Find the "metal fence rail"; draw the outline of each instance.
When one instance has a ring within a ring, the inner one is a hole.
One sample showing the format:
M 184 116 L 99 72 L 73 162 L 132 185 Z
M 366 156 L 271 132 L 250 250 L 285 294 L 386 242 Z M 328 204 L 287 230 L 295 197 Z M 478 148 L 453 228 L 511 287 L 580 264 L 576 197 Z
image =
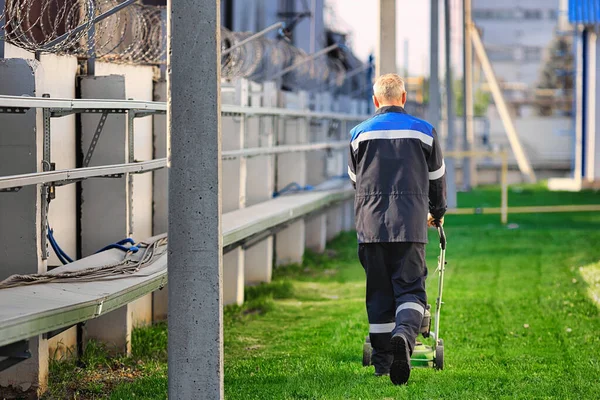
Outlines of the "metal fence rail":
M 121 113 L 130 111 L 165 113 L 167 109 L 167 103 L 161 102 L 126 100 L 67 99 L 0 95 L 0 112 L 7 113 L 21 113 L 34 108 L 39 108 L 77 112 L 83 113 L 108 111 L 110 113 Z M 343 113 L 313 112 L 305 110 L 298 110 L 270 107 L 253 107 L 229 105 L 224 104 L 221 108 L 223 116 L 275 116 L 291 118 L 325 119 L 341 121 L 356 121 L 366 119 L 369 115 L 355 115 Z

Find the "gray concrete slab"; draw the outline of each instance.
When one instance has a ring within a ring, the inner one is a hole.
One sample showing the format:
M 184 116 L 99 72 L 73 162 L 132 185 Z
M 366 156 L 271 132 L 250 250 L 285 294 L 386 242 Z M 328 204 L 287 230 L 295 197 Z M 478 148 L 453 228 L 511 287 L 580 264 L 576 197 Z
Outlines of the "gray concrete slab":
M 40 238 L 42 234 L 41 219 L 41 204 L 40 187 L 32 186 L 21 189 L 18 193 L 0 193 L 0 252 L 2 256 L 0 260 L 0 280 L 14 274 L 45 273 L 46 263 L 41 260 L 42 251 Z M 3 128 L 0 132 L 0 175 L 22 174 L 41 171 L 43 136 L 41 111 L 29 110 L 24 115 L 0 114 L 0 123 Z M 41 393 L 46 385 L 48 369 L 48 341 L 37 335 L 30 342 L 31 358 L 21 363 L 16 367 L 0 373 L 0 387 L 12 386 L 17 392 Z M 38 77 L 36 71 L 39 65 L 36 61 L 19 59 L 1 59 L 0 64 L 0 94 L 22 96 L 42 96 L 38 91 Z M 0 300 L 0 310 L 13 309 L 13 300 L 9 297 Z M 34 303 L 41 302 L 39 298 L 34 297 L 29 300 Z

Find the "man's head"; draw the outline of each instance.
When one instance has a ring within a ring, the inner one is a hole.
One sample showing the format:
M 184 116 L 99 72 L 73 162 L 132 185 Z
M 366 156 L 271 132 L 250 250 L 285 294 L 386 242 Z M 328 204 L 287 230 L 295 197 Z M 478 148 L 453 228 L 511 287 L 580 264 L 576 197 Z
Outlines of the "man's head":
M 374 94 L 373 99 L 374 104 L 377 109 L 386 106 L 404 106 L 406 102 L 406 92 L 404 80 L 398 74 L 386 74 L 379 77 L 376 81 L 373 87 Z

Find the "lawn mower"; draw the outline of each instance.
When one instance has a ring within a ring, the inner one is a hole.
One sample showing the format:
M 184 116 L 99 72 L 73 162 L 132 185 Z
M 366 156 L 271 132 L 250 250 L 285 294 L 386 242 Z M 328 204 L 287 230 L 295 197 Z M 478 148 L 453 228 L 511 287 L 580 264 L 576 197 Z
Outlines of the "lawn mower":
M 436 271 L 439 275 L 438 292 L 438 296 L 436 301 L 435 322 L 435 328 L 433 332 L 431 330 L 431 306 L 427 305 L 424 315 L 420 331 L 421 335 L 425 338 L 431 337 L 434 340 L 435 346 L 430 346 L 417 341 L 411 359 L 411 367 L 434 368 L 441 371 L 444 367 L 444 344 L 439 334 L 440 310 L 441 312 L 444 272 L 446 263 L 445 259 L 446 245 L 446 237 L 442 225 L 437 228 L 440 240 L 440 254 L 438 260 L 438 266 Z M 363 348 L 363 366 L 371 366 L 371 361 L 372 349 L 369 336 L 367 335 Z

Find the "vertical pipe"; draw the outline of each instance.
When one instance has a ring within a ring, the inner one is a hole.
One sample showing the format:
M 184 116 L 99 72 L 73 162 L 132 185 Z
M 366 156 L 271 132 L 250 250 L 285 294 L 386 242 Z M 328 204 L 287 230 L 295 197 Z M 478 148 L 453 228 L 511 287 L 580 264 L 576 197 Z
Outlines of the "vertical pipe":
M 311 8 L 310 13 L 311 11 L 310 30 L 310 54 L 312 54 L 316 52 L 316 47 L 317 49 L 316 42 L 316 24 L 317 0 L 311 0 Z
M 5 46 L 6 42 L 1 37 L 0 40 L 0 59 L 3 58 L 5 58 Z M 0 10 L 5 16 L 4 11 L 5 13 L 5 6 L 6 0 L 0 0 Z M 5 27 L 5 32 L 6 30 L 6 26 L 7 22 L 6 21 L 6 16 L 4 21 Z
M 409 78 L 409 43 L 408 39 L 404 39 L 404 74 L 405 78 Z
M 596 121 L 596 101 L 597 89 L 596 75 L 597 67 L 596 63 L 597 57 L 596 53 L 597 43 L 597 33 L 591 29 L 588 33 L 586 57 L 587 59 L 586 96 L 586 111 L 587 109 L 585 132 L 585 163 L 583 167 L 585 172 L 585 179 L 591 182 L 595 180 L 595 164 L 596 146 L 595 139 L 597 126 Z
M 181 400 L 204 399 L 220 399 L 224 398 L 223 383 L 222 249 L 221 226 L 221 153 L 220 106 L 220 0 L 183 0 L 169 3 L 168 80 L 169 198 L 169 250 L 168 259 L 169 301 L 168 358 L 169 398 Z
M 393 73 L 397 73 L 396 66 L 396 0 L 378 0 L 378 35 L 376 60 L 376 76 L 380 76 L 384 74 Z
M 239 200 L 238 207 L 241 209 L 246 207 L 247 191 L 247 157 L 240 157 L 239 162 Z M 246 146 L 247 127 L 248 121 L 246 114 L 242 114 L 240 118 L 239 145 L 240 150 L 243 150 Z M 240 79 L 240 92 L 241 98 L 240 105 L 245 107 L 249 106 L 249 81 L 245 79 Z
M 127 183 L 127 190 L 126 194 L 127 200 L 127 215 L 128 237 L 133 237 L 134 233 L 133 210 L 133 201 L 134 178 L 132 173 L 126 173 Z M 129 110 L 127 113 L 127 134 L 126 139 L 128 152 L 127 163 L 134 163 L 134 141 L 135 111 Z
M 473 28 L 471 8 L 471 0 L 463 0 L 463 44 L 464 48 L 463 57 L 463 122 L 464 126 L 463 139 L 463 151 L 469 151 L 474 150 L 473 103 L 473 57 L 470 33 Z M 465 190 L 469 190 L 473 184 L 473 179 L 476 172 L 476 159 L 467 157 L 463 161 L 463 186 Z
M 584 118 L 583 114 L 584 104 L 584 62 L 585 64 L 584 54 L 585 50 L 584 43 L 585 32 L 578 28 L 575 38 L 575 86 L 574 90 L 575 104 L 575 140 L 574 171 L 574 179 L 579 182 L 582 180 L 583 168 L 583 136 Z
M 451 18 L 450 0 L 444 0 L 445 12 L 444 11 L 445 28 L 445 56 L 446 78 L 446 99 L 447 119 L 446 123 L 447 129 L 447 133 L 446 150 L 451 151 L 455 151 L 455 131 L 454 118 L 455 114 L 454 105 L 454 96 L 452 70 L 451 43 Z M 456 177 L 455 168 L 456 160 L 453 158 L 449 158 L 446 163 L 447 197 L 447 203 L 449 208 L 454 208 L 457 206 L 456 193 Z
M 434 127 L 439 128 L 441 103 L 440 93 L 439 70 L 439 0 L 431 0 L 430 45 L 430 71 L 429 94 L 429 106 L 428 117 L 429 121 Z
M 502 224 L 507 224 L 508 218 L 508 155 L 505 149 L 502 153 L 501 179 L 501 220 Z

